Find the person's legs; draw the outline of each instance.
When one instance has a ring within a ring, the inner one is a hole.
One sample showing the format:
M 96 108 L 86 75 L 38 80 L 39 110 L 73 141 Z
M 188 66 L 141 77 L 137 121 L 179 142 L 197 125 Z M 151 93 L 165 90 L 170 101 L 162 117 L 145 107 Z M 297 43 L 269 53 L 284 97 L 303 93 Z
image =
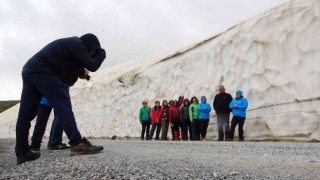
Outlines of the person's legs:
M 54 120 L 53 121 L 51 129 L 50 134 L 48 145 L 48 147 L 52 147 L 57 146 L 62 143 L 63 128 L 62 127 L 60 123 L 60 118 L 59 120 L 58 116 L 55 116 Z
M 204 126 L 204 120 L 200 119 L 202 120 L 199 120 L 199 130 L 201 138 L 203 138 Z
M 159 136 L 161 131 L 161 124 L 157 124 L 156 137 L 156 138 L 154 139 L 159 140 Z
M 72 109 L 68 87 L 67 85 L 62 83 L 59 78 L 55 75 L 47 74 L 34 74 L 30 76 L 30 77 L 34 86 L 40 91 L 42 95 L 48 99 L 52 106 L 55 110 L 56 116 L 64 118 L 60 122 L 65 132 L 69 139 L 69 143 L 71 146 L 75 146 L 81 143 L 82 139 L 79 131 L 78 131 L 74 115 Z
M 239 123 L 238 127 L 239 135 L 239 140 L 242 141 L 244 140 L 243 134 L 244 134 L 243 128 L 245 120 L 245 118 L 241 117 L 239 117 Z
M 198 140 L 199 142 L 200 138 L 200 131 L 199 120 L 195 120 L 196 124 L 196 140 Z
M 152 124 L 151 129 L 149 136 L 148 140 L 149 139 L 152 140 L 153 138 L 154 133 L 156 128 L 156 124 Z M 147 135 L 148 135 L 148 134 L 147 133 Z
M 188 124 L 188 120 L 183 120 L 183 132 L 184 136 L 183 140 L 188 140 L 188 131 L 189 127 Z
M 178 121 L 180 120 L 173 120 L 172 123 L 173 124 L 172 129 L 173 135 L 172 140 L 178 140 L 179 136 L 179 131 L 178 133 L 179 129 L 179 126 Z
M 202 139 L 205 139 L 206 137 L 208 127 L 209 123 L 209 120 L 203 120 L 203 126 Z
M 217 118 L 218 132 L 218 139 L 219 141 L 223 141 L 224 134 L 223 129 L 223 114 L 217 114 Z
M 141 136 L 141 140 L 144 140 L 144 136 L 146 129 L 146 125 L 145 121 L 142 121 L 141 123 L 142 127 Z
M 232 119 L 231 126 L 230 138 L 232 141 L 234 137 L 235 127 L 237 126 L 238 122 L 238 118 L 234 116 Z
M 226 140 L 229 140 L 230 138 L 230 124 L 229 126 L 230 113 L 226 113 L 228 114 L 224 114 L 223 123 L 224 135 Z
M 30 125 L 31 127 L 31 122 L 36 116 L 38 112 L 38 108 L 42 97 L 43 96 L 32 83 L 33 82 L 29 79 L 30 75 L 26 75 L 24 74 L 22 75 L 23 79 L 23 87 L 21 97 L 19 112 L 17 121 L 16 126 L 16 141 L 15 152 L 17 156 L 19 156 L 27 154 L 29 150 L 28 140 Z
M 40 104 L 38 110 L 36 122 L 31 140 L 32 141 L 30 147 L 33 150 L 37 149 L 39 151 L 42 141 L 46 128 L 48 120 L 52 110 L 52 108 L 53 107 Z
M 149 138 L 150 128 L 150 123 L 152 122 L 148 121 L 147 120 L 146 129 L 146 136 L 147 140 L 149 140 L 148 136 Z
M 189 131 L 189 135 L 191 137 L 189 137 L 191 141 L 193 139 L 192 130 L 191 122 L 188 122 Z
M 162 120 L 161 123 L 162 123 L 162 127 L 161 140 L 167 140 L 168 125 L 168 121 Z

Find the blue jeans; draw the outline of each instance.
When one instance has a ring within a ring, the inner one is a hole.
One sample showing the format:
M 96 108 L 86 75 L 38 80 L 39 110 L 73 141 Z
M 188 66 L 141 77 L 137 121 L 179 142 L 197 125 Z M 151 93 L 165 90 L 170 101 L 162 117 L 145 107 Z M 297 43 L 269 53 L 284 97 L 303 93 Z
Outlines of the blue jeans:
M 77 128 L 75 118 L 72 109 L 68 87 L 67 85 L 62 83 L 61 81 L 56 75 L 48 73 L 32 73 L 29 69 L 24 69 L 22 73 L 23 85 L 19 113 L 17 122 L 16 127 L 16 143 L 15 152 L 17 156 L 26 154 L 29 149 L 28 141 L 29 131 L 31 125 L 31 121 L 35 118 L 37 114 L 40 101 L 43 96 L 47 98 L 52 105 L 58 117 L 63 117 L 61 124 L 65 132 L 69 139 L 69 144 L 72 146 L 79 144 L 82 140 L 80 133 Z
M 56 116 L 55 116 L 53 121 L 50 133 L 49 142 L 48 141 L 48 146 L 56 146 L 62 143 L 63 129 L 63 128 L 58 117 Z

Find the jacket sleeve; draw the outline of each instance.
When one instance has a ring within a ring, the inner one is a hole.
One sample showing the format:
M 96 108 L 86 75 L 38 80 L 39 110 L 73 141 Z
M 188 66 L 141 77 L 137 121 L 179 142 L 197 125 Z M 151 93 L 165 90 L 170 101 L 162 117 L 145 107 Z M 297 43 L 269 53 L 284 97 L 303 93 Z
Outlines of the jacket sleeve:
M 95 57 L 93 59 L 89 54 L 87 48 L 82 43 L 78 42 L 75 47 L 69 48 L 70 53 L 71 53 L 75 60 L 81 64 L 82 66 L 92 72 L 94 72 L 99 69 L 106 56 L 105 50 L 101 49 L 97 50 L 97 53 Z
M 178 105 L 180 108 L 181 106 L 182 105 L 184 100 L 184 96 L 180 96 L 179 98 Z
M 154 122 L 155 120 L 154 113 L 154 109 L 151 109 L 150 113 L 151 121 Z
M 248 106 L 248 102 L 247 99 L 243 99 L 241 104 L 239 105 L 238 105 L 237 109 L 244 110 L 246 110 Z
M 235 108 L 233 108 L 234 104 L 234 101 L 232 100 L 229 106 L 229 107 L 231 110 Z
M 216 109 L 216 105 L 217 101 L 216 103 L 217 99 L 217 95 L 216 95 L 213 102 L 213 107 L 215 111 Z
M 192 110 L 192 106 L 189 106 L 189 112 L 190 122 L 193 122 L 193 119 L 192 112 L 193 114 Z

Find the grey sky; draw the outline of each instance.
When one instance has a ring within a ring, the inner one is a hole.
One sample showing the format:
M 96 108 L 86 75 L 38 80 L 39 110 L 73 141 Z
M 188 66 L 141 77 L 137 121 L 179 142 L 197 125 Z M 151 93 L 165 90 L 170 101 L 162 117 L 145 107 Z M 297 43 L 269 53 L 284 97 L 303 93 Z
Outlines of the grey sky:
M 90 0 L 65 1 L 59 0 L 28 0 L 24 1 L 14 0 L 0 0 L 0 70 L 1 74 L 0 100 L 19 99 L 22 85 L 21 78 L 21 68 L 28 59 L 45 45 L 51 41 L 62 37 L 77 36 L 90 32 L 97 35 L 107 52 L 107 58 L 102 67 L 108 67 L 125 62 L 146 59 L 160 56 L 180 49 L 207 38 L 225 29 L 280 4 L 286 0 L 269 0 L 265 1 L 259 0 Z

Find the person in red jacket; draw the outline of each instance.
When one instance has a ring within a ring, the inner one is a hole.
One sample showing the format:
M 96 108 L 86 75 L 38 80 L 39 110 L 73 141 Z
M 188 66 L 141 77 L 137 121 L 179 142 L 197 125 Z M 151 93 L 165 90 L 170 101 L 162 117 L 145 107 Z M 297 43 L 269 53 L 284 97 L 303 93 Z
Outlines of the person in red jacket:
M 160 102 L 156 100 L 154 108 L 153 107 L 150 113 L 152 127 L 151 130 L 149 137 L 149 140 L 152 140 L 155 130 L 156 130 L 156 135 L 155 140 L 160 140 L 159 137 L 161 129 L 161 117 L 163 110 L 160 105 Z
M 178 103 L 179 102 L 175 100 L 173 103 L 172 107 L 170 107 L 169 112 L 169 123 L 172 124 L 173 128 L 173 140 L 179 140 L 180 138 L 180 129 L 182 133 L 182 139 L 184 138 L 183 135 L 183 126 L 180 120 L 180 107 Z

